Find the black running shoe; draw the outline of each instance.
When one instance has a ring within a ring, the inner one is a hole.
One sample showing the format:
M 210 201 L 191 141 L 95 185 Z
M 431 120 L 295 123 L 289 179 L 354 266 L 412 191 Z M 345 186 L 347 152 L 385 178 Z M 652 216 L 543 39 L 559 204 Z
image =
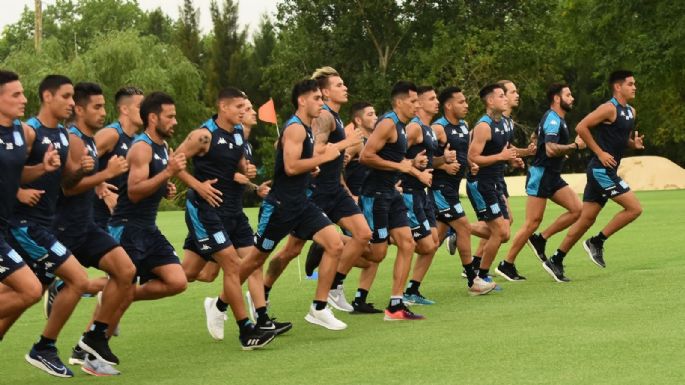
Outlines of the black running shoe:
M 537 258 L 542 262 L 545 262 L 547 259 L 545 252 L 546 241 L 539 232 L 530 236 L 527 242 L 528 246 L 532 249 Z
M 351 314 L 378 314 L 383 313 L 383 310 L 377 309 L 373 306 L 373 303 L 362 302 L 358 302 L 357 300 L 353 301 L 352 306 L 354 310 Z
M 35 343 L 29 353 L 25 355 L 26 361 L 32 365 L 46 372 L 51 375 L 59 377 L 73 377 L 73 372 L 67 367 L 63 363 L 60 359 L 56 347 L 52 346 L 45 349 L 36 349 Z
M 93 355 L 98 359 L 112 365 L 116 365 L 120 362 L 118 358 L 110 349 L 107 338 L 102 334 L 98 336 L 92 331 L 85 333 L 77 345 L 85 351 Z
M 48 287 L 44 294 L 43 299 L 43 305 L 44 315 L 47 320 L 51 312 L 52 306 L 56 296 L 61 290 L 64 286 L 64 282 L 60 279 L 55 279 Z
M 324 248 L 315 242 L 312 242 L 308 251 L 306 259 L 305 268 L 305 272 L 307 276 L 312 276 L 315 270 L 319 265 L 321 261 L 324 252 Z
M 69 357 L 68 363 L 71 365 L 82 365 L 86 359 L 87 354 L 85 350 L 84 350 L 77 345 L 72 349 L 72 353 L 70 359 Z
M 594 241 L 592 237 L 583 242 L 583 246 L 585 250 L 588 254 L 591 260 L 597 265 L 602 268 L 607 267 L 603 258 L 603 244 L 599 242 Z
M 239 339 L 243 350 L 252 350 L 261 348 L 267 345 L 274 339 L 276 335 L 275 331 L 261 331 L 256 327 L 252 327 L 250 330 L 240 334 Z
M 262 321 L 261 320 L 257 322 L 256 327 L 259 330 L 263 332 L 274 332 L 276 336 L 283 334 L 292 329 L 292 322 L 277 322 L 276 319 L 277 318 L 269 319 L 267 315 L 266 320 Z
M 560 282 L 568 282 L 571 280 L 564 275 L 564 268 L 562 263 L 558 263 L 554 262 L 554 259 L 548 259 L 542 263 L 543 268 L 555 281 Z
M 495 268 L 496 273 L 509 281 L 515 282 L 516 281 L 521 281 L 526 280 L 526 278 L 518 274 L 517 270 L 514 264 L 509 264 L 503 261 Z

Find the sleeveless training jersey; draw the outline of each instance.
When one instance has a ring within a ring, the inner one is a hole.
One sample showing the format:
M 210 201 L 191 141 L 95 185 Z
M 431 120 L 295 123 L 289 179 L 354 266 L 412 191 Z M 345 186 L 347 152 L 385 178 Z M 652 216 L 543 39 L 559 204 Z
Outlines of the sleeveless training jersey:
M 547 157 L 545 143 L 555 143 L 565 145 L 569 143 L 569 133 L 567 125 L 564 119 L 559 116 L 554 110 L 550 109 L 543 116 L 537 128 L 537 150 L 533 161 L 531 165 L 534 166 L 544 167 L 555 172 L 561 172 L 565 156 L 555 157 Z
M 126 177 L 122 187 L 119 192 L 120 193 L 116 208 L 112 217 L 112 221 L 117 223 L 121 222 L 135 224 L 141 226 L 150 227 L 155 226 L 156 217 L 160 201 L 167 193 L 167 187 L 166 183 L 161 184 L 159 188 L 151 195 L 144 198 L 136 203 L 133 203 L 128 196 L 128 173 L 125 173 Z M 155 143 L 145 132 L 135 138 L 132 145 L 142 141 L 152 148 L 152 157 L 149 164 L 149 179 L 163 171 L 167 167 L 168 161 L 168 154 L 166 146 Z
M 344 160 L 344 151 L 341 151 L 340 156 L 333 160 L 320 165 L 320 172 L 317 177 L 312 179 L 312 187 L 329 188 L 338 188 L 340 184 Z M 346 138 L 343 123 L 338 113 L 332 110 L 328 105 L 324 104 L 323 109 L 331 113 L 335 121 L 335 129 L 329 133 L 328 143 L 338 143 Z
M 134 138 L 128 135 L 123 129 L 120 123 L 117 121 L 103 128 L 103 130 L 107 129 L 116 130 L 118 136 L 118 140 L 111 151 L 99 157 L 99 161 L 98 172 L 106 169 L 109 159 L 115 155 L 120 156 L 125 158 L 132 143 Z M 101 219 L 105 223 L 111 215 L 109 209 L 102 199 L 94 199 L 94 209 L 93 214 L 96 220 Z M 125 181 L 127 174 L 123 174 L 106 181 L 120 189 Z
M 509 134 L 507 130 L 505 130 L 505 119 L 503 118 L 498 121 L 494 121 L 490 116 L 486 115 L 480 118 L 477 124 L 483 122 L 487 123 L 491 131 L 491 139 L 486 142 L 481 155 L 486 156 L 498 154 L 504 149 L 509 138 Z M 503 176 L 505 163 L 503 162 L 498 162 L 487 166 L 481 167 L 475 177 L 476 179 L 488 177 L 498 178 Z
M 55 227 L 69 229 L 75 232 L 86 231 L 89 225 L 93 220 L 93 203 L 96 199 L 95 189 L 93 188 L 77 195 L 65 196 L 61 190 L 60 193 L 55 223 Z M 69 128 L 69 132 L 77 136 L 83 141 L 88 153 L 95 161 L 95 169 L 85 176 L 93 175 L 99 169 L 97 151 L 94 139 L 80 131 L 77 127 L 73 126 Z
M 358 153 L 354 158 L 350 160 L 345 168 L 344 173 L 345 182 L 348 188 L 353 195 L 357 196 L 361 195 L 362 186 L 368 175 L 371 169 L 360 163 Z M 365 145 L 368 139 L 364 137 L 363 139 L 363 145 Z
M 4 236 L 9 226 L 9 222 L 16 200 L 16 196 L 20 183 L 23 167 L 27 157 L 27 152 L 22 123 L 18 120 L 14 120 L 11 127 L 0 126 L 0 171 L 0 209 L 0 236 Z
M 631 133 L 635 126 L 635 120 L 631 106 L 627 104 L 623 107 L 614 97 L 609 100 L 616 107 L 616 119 L 611 123 L 601 123 L 596 129 L 595 139 L 600 148 L 613 156 L 617 163 L 616 169 L 623 156 L 629 141 Z M 590 164 L 601 165 L 601 163 L 595 154 L 591 159 Z
M 401 122 L 395 111 L 390 111 L 377 120 L 376 126 L 382 121 L 386 119 L 392 120 L 395 126 L 397 136 L 397 140 L 393 143 L 387 142 L 377 154 L 383 159 L 398 163 L 402 161 L 405 157 L 407 149 L 407 142 L 405 128 L 405 123 Z M 362 190 L 363 195 L 369 195 L 381 192 L 391 192 L 395 190 L 395 185 L 398 181 L 400 172 L 396 171 L 374 169 L 372 168 L 364 183 Z
M 447 142 L 450 146 L 450 150 L 455 150 L 457 153 L 457 161 L 460 165 L 460 171 L 455 175 L 450 175 L 445 170 L 435 169 L 433 173 L 433 188 L 439 188 L 443 186 L 449 186 L 458 191 L 459 182 L 464 174 L 469 169 L 467 157 L 469 144 L 469 128 L 467 124 L 464 120 L 459 120 L 458 124 L 451 123 L 444 115 L 432 124 L 441 125 L 444 129 L 447 140 L 445 146 L 440 145 L 436 155 L 443 155 Z
M 278 143 L 275 162 L 275 168 L 273 181 L 273 185 L 267 197 L 275 200 L 280 203 L 284 209 L 302 207 L 307 199 L 306 191 L 309 181 L 310 172 L 305 172 L 301 174 L 289 176 L 285 171 L 282 139 L 286 129 L 294 124 L 301 124 L 306 129 L 306 136 L 302 144 L 301 159 L 313 158 L 314 139 L 311 128 L 303 123 L 297 115 L 293 115 L 286 123 L 281 133 Z
M 420 126 L 422 139 L 422 143 L 417 143 L 407 148 L 406 158 L 413 159 L 421 152 L 425 150 L 425 154 L 428 158 L 428 162 L 426 168 L 432 168 L 432 160 L 437 148 L 437 141 L 431 127 L 424 124 L 418 117 L 415 117 L 409 122 L 418 124 Z M 406 174 L 402 174 L 401 177 L 403 188 L 418 190 L 423 190 L 426 186 L 413 176 Z
M 58 151 L 61 163 L 60 168 L 50 173 L 46 173 L 30 183 L 21 186 L 25 188 L 45 191 L 36 205 L 32 207 L 19 202 L 15 205 L 14 216 L 16 220 L 29 220 L 47 227 L 51 227 L 53 222 L 56 210 L 58 197 L 61 190 L 61 177 L 67 162 L 69 146 L 68 132 L 61 124 L 54 128 L 45 127 L 36 117 L 30 119 L 25 123 L 34 129 L 36 135 L 33 145 L 26 161 L 26 165 L 34 165 L 42 163 L 48 147 L 52 144 L 53 148 Z
M 208 129 L 211 134 L 211 139 L 208 152 L 201 156 L 195 155 L 193 159 L 193 176 L 201 182 L 211 179 L 218 179 L 213 187 L 222 192 L 222 202 L 216 210 L 221 214 L 229 214 L 242 211 L 242 198 L 243 186 L 234 181 L 234 175 L 244 154 L 244 141 L 242 131 L 235 129 L 231 133 L 217 125 L 215 116 L 203 123 L 201 127 Z

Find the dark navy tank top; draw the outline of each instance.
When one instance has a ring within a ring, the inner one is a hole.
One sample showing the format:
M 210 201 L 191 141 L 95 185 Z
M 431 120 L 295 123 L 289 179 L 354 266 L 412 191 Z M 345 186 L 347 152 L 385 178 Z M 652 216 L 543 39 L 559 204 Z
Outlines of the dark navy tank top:
M 602 123 L 596 127 L 595 139 L 600 148 L 604 151 L 612 155 L 619 165 L 623 156 L 632 132 L 635 126 L 635 118 L 633 114 L 631 106 L 627 104 L 623 107 L 613 96 L 610 101 L 616 109 L 616 119 L 610 123 Z M 601 167 L 601 163 L 595 154 L 591 159 L 590 163 Z
M 154 227 L 160 201 L 167 193 L 167 187 L 166 183 L 161 184 L 157 190 L 152 194 L 135 203 L 130 200 L 127 193 L 128 187 L 128 173 L 125 173 L 126 177 L 120 192 L 117 204 L 112 217 L 112 223 L 117 224 L 127 223 L 145 227 Z M 167 167 L 168 161 L 168 154 L 166 146 L 155 143 L 147 133 L 143 132 L 134 139 L 132 146 L 141 141 L 152 148 L 152 158 L 149 164 L 149 179 L 163 171 Z
M 348 188 L 353 195 L 357 196 L 361 195 L 362 186 L 371 169 L 359 162 L 359 153 L 350 160 L 345 168 L 344 173 L 345 182 Z M 367 138 L 363 137 L 363 145 L 367 143 Z
M 314 140 L 311 127 L 306 125 L 295 114 L 287 120 L 279 138 L 276 155 L 273 183 L 272 187 L 267 197 L 280 203 L 282 208 L 287 209 L 293 209 L 301 207 L 307 199 L 306 189 L 309 183 L 310 172 L 290 176 L 286 174 L 284 163 L 282 138 L 286 130 L 294 124 L 299 124 L 305 127 L 306 132 L 306 136 L 302 144 L 301 159 L 311 158 L 313 156 Z
M 505 128 L 505 118 L 502 118 L 498 121 L 494 121 L 489 115 L 485 115 L 480 118 L 477 124 L 483 122 L 487 123 L 491 131 L 491 139 L 486 142 L 481 155 L 488 156 L 498 154 L 504 149 L 509 139 L 509 133 Z M 505 163 L 503 162 L 498 162 L 488 166 L 480 167 L 479 171 L 475 177 L 477 178 L 483 178 L 490 177 L 499 178 L 503 176 Z
M 341 184 L 341 175 L 343 170 L 344 156 L 344 151 L 341 151 L 340 156 L 333 160 L 320 165 L 320 172 L 316 178 L 312 178 L 312 188 L 339 188 Z M 346 138 L 343 123 L 338 113 L 332 110 L 328 105 L 324 104 L 323 109 L 331 113 L 335 121 L 335 129 L 329 133 L 328 143 L 338 143 Z
M 55 128 L 47 128 L 35 117 L 30 119 L 25 123 L 34 129 L 36 135 L 33 145 L 26 161 L 26 165 L 34 165 L 42 163 L 45 154 L 50 144 L 58 151 L 62 167 L 52 172 L 46 173 L 32 182 L 21 186 L 24 188 L 41 190 L 45 191 L 34 207 L 18 202 L 14 210 L 14 218 L 19 221 L 31 221 L 47 227 L 51 227 L 56 213 L 57 203 L 61 189 L 61 182 L 62 174 L 67 162 L 69 147 L 68 131 L 60 124 Z
M 415 117 L 409 122 L 418 124 L 421 127 L 422 143 L 417 143 L 407 148 L 406 158 L 413 159 L 420 153 L 425 150 L 428 159 L 427 168 L 432 168 L 432 164 L 433 157 L 437 149 L 437 140 L 431 127 L 424 124 L 418 117 Z M 408 174 L 402 174 L 401 176 L 403 188 L 409 190 L 423 190 L 426 186 L 415 177 Z
M 93 203 L 96 199 L 95 189 L 91 189 L 77 195 L 67 196 L 60 191 L 60 195 L 58 203 L 57 213 L 54 226 L 61 230 L 68 229 L 71 235 L 78 234 L 87 230 L 88 226 L 93 220 Z M 95 163 L 94 170 L 86 174 L 86 176 L 94 174 L 99 168 L 99 161 L 95 142 L 93 137 L 86 135 L 76 127 L 73 126 L 69 128 L 69 133 L 76 135 L 83 141 L 89 155 L 94 159 Z
M 450 175 L 445 170 L 435 169 L 433 173 L 433 188 L 439 189 L 448 186 L 458 191 L 460 181 L 465 172 L 469 169 L 467 157 L 469 144 L 469 127 L 465 121 L 461 120 L 456 124 L 451 123 L 447 118 L 443 116 L 435 121 L 433 124 L 442 126 L 444 130 L 447 139 L 444 146 L 438 144 L 437 156 L 442 156 L 448 143 L 450 146 L 450 150 L 455 150 L 457 154 L 457 160 L 460 165 L 460 171 L 455 175 Z
M 394 110 L 386 113 L 377 121 L 376 126 L 382 121 L 386 119 L 392 120 L 395 126 L 397 136 L 397 140 L 393 143 L 387 142 L 378 153 L 381 158 L 390 161 L 398 163 L 402 161 L 405 157 L 407 149 L 407 142 L 405 128 L 405 123 L 401 122 Z M 400 172 L 396 171 L 382 170 L 372 168 L 364 183 L 362 190 L 363 195 L 370 195 L 378 193 L 389 192 L 395 191 L 395 185 L 399 179 Z
M 20 184 L 22 171 L 27 157 L 27 148 L 21 121 L 17 119 L 13 121 L 11 127 L 0 126 L 0 171 L 0 209 L 0 236 L 4 236 L 9 227 L 9 223 L 16 201 L 16 195 Z

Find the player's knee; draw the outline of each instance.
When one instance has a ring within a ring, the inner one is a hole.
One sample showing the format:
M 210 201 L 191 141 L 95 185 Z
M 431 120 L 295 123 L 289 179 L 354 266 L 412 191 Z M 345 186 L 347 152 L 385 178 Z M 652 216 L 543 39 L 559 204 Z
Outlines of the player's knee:
M 528 231 L 535 231 L 540 225 L 542 221 L 542 217 L 535 217 L 526 221 L 525 225 L 524 225 Z
M 187 286 L 187 281 L 184 276 L 179 275 L 171 278 L 166 283 L 169 295 L 174 295 L 179 294 L 186 290 Z
M 636 205 L 636 206 L 630 209 L 630 213 L 631 213 L 633 219 L 635 219 L 639 217 L 642 214 L 643 210 L 642 206 L 639 204 Z
M 582 206 L 578 205 L 576 206 L 572 206 L 568 211 L 569 214 L 573 219 L 575 221 L 579 219 L 581 215 L 582 211 Z
M 113 274 L 111 274 L 111 278 L 116 279 L 119 284 L 123 286 L 127 286 L 131 284 L 136 274 L 136 269 L 132 262 L 123 265 Z
M 402 250 L 414 250 L 416 247 L 416 243 L 412 237 L 401 237 L 398 239 L 396 239 L 396 243 L 398 248 Z
M 43 293 L 42 286 L 37 283 L 29 285 L 25 290 L 22 291 L 22 298 L 24 302 L 25 308 L 33 305 L 41 300 Z
M 337 258 L 341 255 L 344 245 L 342 241 L 338 238 L 337 240 L 333 241 L 328 244 L 324 246 L 325 253 L 332 257 Z
M 367 244 L 371 239 L 372 238 L 372 234 L 371 230 L 367 227 L 364 227 L 356 232 L 353 236 L 354 239 L 363 244 Z

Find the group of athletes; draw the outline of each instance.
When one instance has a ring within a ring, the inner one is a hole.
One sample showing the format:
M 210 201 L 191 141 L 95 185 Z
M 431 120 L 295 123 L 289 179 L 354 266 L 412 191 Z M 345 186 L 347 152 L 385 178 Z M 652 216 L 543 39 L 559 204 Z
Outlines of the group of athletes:
M 64 75 L 47 75 L 39 85 L 40 109 L 36 116 L 22 123 L 27 101 L 18 75 L 9 71 L 0 72 L 0 340 L 24 311 L 45 296 L 46 327 L 25 358 L 30 364 L 54 376 L 70 377 L 74 374 L 61 360 L 55 346 L 58 335 L 83 295 L 97 296 L 98 304 L 68 362 L 97 377 L 117 374 L 118 358 L 109 347 L 110 337 L 118 334 L 119 321 L 133 301 L 160 299 L 182 293 L 192 280 L 211 282 L 222 272 L 222 291 L 203 302 L 210 336 L 222 341 L 229 306 L 236 321 L 243 350 L 261 348 L 293 327 L 290 322 L 278 322 L 267 314 L 270 291 L 288 263 L 300 254 L 307 240 L 314 240 L 307 254 L 306 273 L 318 270 L 317 287 L 305 320 L 334 331 L 348 327 L 331 310 L 366 314 L 384 313 L 385 321 L 422 320 L 407 306 L 434 304 L 419 290 L 438 248 L 445 239 L 459 253 L 469 295 L 483 295 L 498 289 L 489 272 L 501 245 L 509 240 L 512 220 L 504 174 L 506 166 L 525 168 L 524 158 L 531 158 L 526 185 L 526 216 L 505 259 L 495 266 L 495 272 L 509 281 L 525 280 L 516 269 L 514 260 L 527 242 L 553 280 L 566 283 L 563 258 L 590 227 L 609 198 L 623 207 L 599 233 L 582 242 L 592 262 L 604 268 L 603 244 L 606 239 L 640 215 L 641 204 L 616 171 L 626 148 L 643 149 L 643 138 L 635 130 L 635 109 L 628 104 L 635 96 L 635 79 L 630 71 L 616 71 L 608 77 L 613 97 L 580 121 L 573 141 L 564 118 L 574 101 L 569 85 L 552 83 L 547 92 L 549 106 L 530 142 L 515 147 L 512 113 L 520 100 L 515 83 L 505 80 L 482 87 L 479 94 L 486 111 L 471 130 L 465 121 L 469 108 L 464 92 L 456 86 L 440 90 L 399 80 L 391 89 L 392 110 L 378 117 L 372 104 L 361 102 L 351 106 L 351 123 L 345 127 L 339 113 L 349 96 L 341 75 L 329 66 L 293 86 L 291 101 L 296 113 L 284 123 L 277 140 L 273 180 L 257 185 L 252 182 L 257 173 L 248 139 L 257 115 L 246 94 L 228 86 L 217 95 L 216 114 L 189 133 L 175 150 L 166 145 L 177 124 L 174 98 L 162 92 L 144 93 L 136 87 L 123 87 L 114 95 L 119 119 L 105 128 L 105 95 L 97 83 L 74 83 Z M 160 200 L 177 193 L 172 177 L 186 184 L 185 217 L 188 230 L 182 262 L 155 223 Z M 588 147 L 594 154 L 588 165 L 583 203 L 560 176 L 565 156 Z M 385 258 L 390 243 L 396 246 L 390 299 L 384 311 L 366 301 L 380 262 Z M 257 231 L 253 232 L 241 203 L 247 189 L 262 198 Z M 548 199 L 566 209 L 546 230 L 537 233 Z M 361 268 L 358 289 L 350 304 L 342 287 L 353 267 Z M 462 178 L 478 221 L 469 224 L 458 193 Z M 546 257 L 546 240 L 571 227 L 551 258 Z M 106 277 L 89 278 L 84 266 L 105 271 Z M 287 236 L 286 245 L 271 258 L 264 273 L 263 266 L 280 241 Z M 475 253 L 471 247 L 471 234 L 482 239 Z M 249 287 L 243 302 L 242 283 Z

